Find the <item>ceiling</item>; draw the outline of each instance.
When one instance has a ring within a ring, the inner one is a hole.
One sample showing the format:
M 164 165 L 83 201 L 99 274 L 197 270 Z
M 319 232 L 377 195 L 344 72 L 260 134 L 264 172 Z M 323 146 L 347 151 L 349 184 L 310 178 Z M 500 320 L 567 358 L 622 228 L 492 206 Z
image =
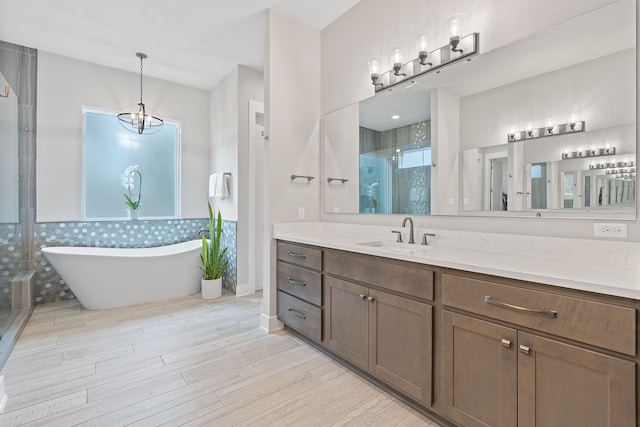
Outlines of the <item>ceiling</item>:
M 259 71 L 263 71 L 265 14 L 269 8 L 321 31 L 360 0 L 187 0 L 183 2 L 172 0 L 139 0 L 135 1 L 115 0 L 0 0 L 0 40 L 132 72 L 139 72 L 139 59 L 135 57 L 135 52 L 145 52 L 149 57 L 144 63 L 144 75 L 209 90 L 237 65 L 244 65 Z

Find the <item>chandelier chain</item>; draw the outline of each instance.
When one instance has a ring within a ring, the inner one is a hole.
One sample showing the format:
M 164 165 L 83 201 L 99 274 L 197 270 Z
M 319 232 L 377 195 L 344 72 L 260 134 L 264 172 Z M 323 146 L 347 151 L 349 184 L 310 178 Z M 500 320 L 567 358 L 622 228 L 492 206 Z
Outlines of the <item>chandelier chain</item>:
M 140 102 L 142 105 L 143 101 L 143 59 L 141 56 L 140 61 Z

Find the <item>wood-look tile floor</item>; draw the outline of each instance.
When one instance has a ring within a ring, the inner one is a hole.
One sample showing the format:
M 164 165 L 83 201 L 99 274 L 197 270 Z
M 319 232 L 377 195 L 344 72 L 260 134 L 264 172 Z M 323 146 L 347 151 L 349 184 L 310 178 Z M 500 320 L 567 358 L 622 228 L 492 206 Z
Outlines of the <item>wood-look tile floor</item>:
M 229 294 L 216 301 L 204 301 L 198 295 L 114 310 L 88 311 L 75 301 L 43 305 L 36 308 L 4 369 L 8 401 L 0 420 L 0 425 L 59 426 L 160 426 L 287 426 L 367 425 L 372 426 L 438 426 L 430 420 L 286 331 L 269 334 L 259 328 L 261 295 L 237 298 Z

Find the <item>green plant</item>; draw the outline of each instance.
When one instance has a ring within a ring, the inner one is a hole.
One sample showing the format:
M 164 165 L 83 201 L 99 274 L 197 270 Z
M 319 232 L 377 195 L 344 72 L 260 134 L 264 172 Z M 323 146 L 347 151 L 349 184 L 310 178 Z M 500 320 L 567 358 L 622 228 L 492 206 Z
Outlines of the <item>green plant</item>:
M 125 198 L 125 203 L 129 208 L 131 210 L 136 210 L 140 208 L 141 204 L 141 197 L 142 175 L 138 169 L 138 165 L 129 165 L 121 177 L 122 184 L 127 190 L 129 194 L 123 194 Z M 137 199 L 133 200 L 132 191 L 134 187 L 134 174 L 137 174 L 139 177 L 139 187 Z
M 209 240 L 203 234 L 202 239 L 202 249 L 201 258 L 203 265 L 203 279 L 210 280 L 221 278 L 227 267 L 229 261 L 224 258 L 228 248 L 221 248 L 222 222 L 222 217 L 219 211 L 217 215 L 217 220 L 214 216 L 210 203 L 208 203 L 209 217 Z

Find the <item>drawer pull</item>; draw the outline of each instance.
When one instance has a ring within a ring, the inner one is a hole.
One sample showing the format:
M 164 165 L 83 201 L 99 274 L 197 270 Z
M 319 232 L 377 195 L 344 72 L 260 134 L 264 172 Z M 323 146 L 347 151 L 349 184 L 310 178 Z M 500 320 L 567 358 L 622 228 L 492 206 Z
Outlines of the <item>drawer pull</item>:
M 547 310 L 533 309 L 519 306 L 502 302 L 494 299 L 490 296 L 485 296 L 484 299 L 485 303 L 497 306 L 514 310 L 533 314 L 537 314 L 547 316 L 553 318 L 557 318 L 557 311 L 553 310 Z
M 287 279 L 290 284 L 300 286 L 306 286 L 306 283 L 302 281 L 294 279 L 288 277 Z
M 507 339 L 501 339 L 502 346 L 506 348 L 510 348 L 511 346 L 511 341 Z
M 358 296 L 363 300 L 365 300 L 367 297 L 365 295 L 361 294 Z
M 297 317 L 302 319 L 306 319 L 307 316 L 303 313 L 294 309 L 290 308 L 288 308 L 289 313 L 290 312 Z
M 370 302 L 374 302 L 374 298 L 372 297 L 367 297 L 367 300 Z
M 531 353 L 530 347 L 524 345 L 520 345 L 520 352 L 526 355 L 530 355 Z
M 286 253 L 291 257 L 304 259 L 307 257 L 303 254 L 297 253 L 289 251 Z

